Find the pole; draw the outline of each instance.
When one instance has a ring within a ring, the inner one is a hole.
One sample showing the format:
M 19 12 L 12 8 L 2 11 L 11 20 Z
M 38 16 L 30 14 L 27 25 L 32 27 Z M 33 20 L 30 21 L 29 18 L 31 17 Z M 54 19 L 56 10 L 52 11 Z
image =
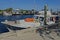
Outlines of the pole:
M 34 11 L 33 12 L 35 16 L 35 0 L 34 1 Z M 34 16 L 34 20 L 36 20 L 35 18 Z M 35 22 L 36 21 L 34 21 L 34 22 Z
M 47 17 L 47 9 L 48 11 L 47 6 L 46 4 L 44 7 L 44 25 L 47 25 L 46 19 Z

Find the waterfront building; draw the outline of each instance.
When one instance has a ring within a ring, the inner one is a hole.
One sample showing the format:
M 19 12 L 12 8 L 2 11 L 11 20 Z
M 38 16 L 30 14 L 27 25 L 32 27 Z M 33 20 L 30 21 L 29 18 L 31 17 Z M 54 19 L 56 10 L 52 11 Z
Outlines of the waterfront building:
M 4 11 L 3 12 L 4 17 L 5 16 L 9 16 L 13 14 L 12 13 Z
M 15 15 L 20 14 L 20 12 L 19 14 L 20 9 L 15 9 L 14 11 L 13 9 L 13 14 L 17 14 Z
M 52 15 L 50 11 L 47 11 L 47 16 L 51 16 Z M 41 15 L 44 15 L 44 11 L 39 11 L 40 16 Z

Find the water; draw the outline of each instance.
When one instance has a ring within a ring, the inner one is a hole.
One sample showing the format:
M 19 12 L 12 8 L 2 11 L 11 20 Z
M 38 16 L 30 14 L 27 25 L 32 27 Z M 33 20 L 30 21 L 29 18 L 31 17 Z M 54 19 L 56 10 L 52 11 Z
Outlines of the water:
M 32 18 L 34 16 L 32 15 L 17 15 L 13 16 L 0 16 L 0 21 L 10 20 L 11 21 L 23 19 L 28 18 Z
M 0 23 L 0 34 L 5 32 L 9 32 L 10 31 L 6 28 L 5 24 Z
M 20 20 L 27 18 L 33 18 L 33 15 L 21 15 L 9 16 L 2 16 L 0 15 L 0 33 L 9 32 L 9 31 L 6 26 L 6 25 L 1 23 L 3 21 L 8 20 L 9 21 Z M 15 29 L 16 29 L 16 28 L 15 27 Z

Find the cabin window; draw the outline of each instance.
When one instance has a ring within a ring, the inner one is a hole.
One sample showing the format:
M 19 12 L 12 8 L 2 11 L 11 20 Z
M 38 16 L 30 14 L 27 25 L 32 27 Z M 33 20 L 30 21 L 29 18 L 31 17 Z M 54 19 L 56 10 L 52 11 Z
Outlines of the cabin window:
M 53 17 L 50 17 L 50 21 L 53 21 Z
M 38 17 L 34 17 L 37 19 L 38 19 Z
M 59 17 L 57 15 L 56 20 L 59 20 Z
M 38 16 L 35 16 L 37 17 L 33 17 L 36 19 L 38 19 Z
M 45 19 L 42 17 L 41 16 L 39 20 L 42 21 Z

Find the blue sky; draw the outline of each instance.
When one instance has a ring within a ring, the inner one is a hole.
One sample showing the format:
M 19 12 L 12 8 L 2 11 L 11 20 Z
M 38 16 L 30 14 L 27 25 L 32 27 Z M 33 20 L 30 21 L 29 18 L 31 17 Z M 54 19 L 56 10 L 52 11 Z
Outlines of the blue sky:
M 23 9 L 33 9 L 35 4 L 35 8 L 36 10 L 40 10 L 43 9 L 44 5 L 47 4 L 48 4 L 48 8 L 51 9 L 51 8 L 55 10 L 58 9 L 60 9 L 60 0 L 35 0 L 35 2 L 34 4 L 34 0 L 0 0 L 0 9 L 10 8 L 14 8 L 14 9 L 18 8 Z

